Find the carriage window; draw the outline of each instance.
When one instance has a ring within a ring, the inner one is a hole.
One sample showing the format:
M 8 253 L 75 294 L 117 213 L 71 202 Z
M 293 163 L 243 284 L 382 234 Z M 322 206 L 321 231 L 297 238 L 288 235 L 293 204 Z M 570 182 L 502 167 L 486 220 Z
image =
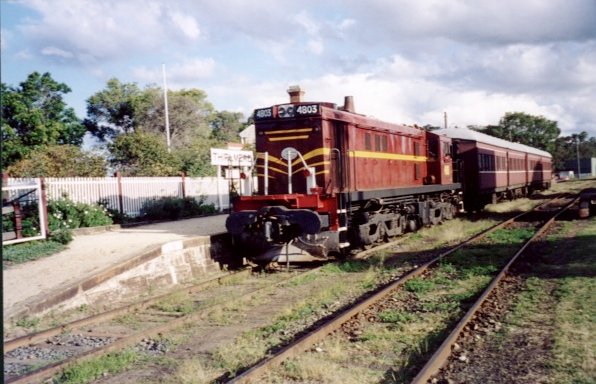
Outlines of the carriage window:
M 372 150 L 371 136 L 370 133 L 365 133 L 365 149 L 368 150 Z
M 375 140 L 375 150 L 377 151 L 381 151 L 381 136 L 377 135 L 374 136 Z
M 443 156 L 451 156 L 451 147 L 450 143 L 446 142 L 443 142 L 442 145 L 442 150 Z
M 439 155 L 438 150 L 439 152 L 439 143 L 437 140 L 431 139 L 430 139 L 428 143 L 429 144 L 428 149 L 428 153 L 429 157 L 431 157 L 435 158 Z
M 388 148 L 388 137 L 384 135 L 384 136 L 381 137 L 381 151 L 386 152 L 387 152 Z

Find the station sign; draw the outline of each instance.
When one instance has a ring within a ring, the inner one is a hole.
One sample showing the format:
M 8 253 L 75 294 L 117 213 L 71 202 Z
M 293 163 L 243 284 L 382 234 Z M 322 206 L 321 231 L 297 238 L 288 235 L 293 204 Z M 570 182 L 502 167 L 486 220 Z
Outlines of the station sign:
M 253 166 L 253 151 L 234 150 L 215 148 L 211 148 L 211 164 L 221 166 Z

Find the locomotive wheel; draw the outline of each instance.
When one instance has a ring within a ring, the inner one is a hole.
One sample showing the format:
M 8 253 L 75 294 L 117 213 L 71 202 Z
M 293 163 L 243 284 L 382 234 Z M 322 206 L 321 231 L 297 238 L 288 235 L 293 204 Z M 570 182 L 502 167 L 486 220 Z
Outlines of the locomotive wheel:
M 590 205 L 589 201 L 581 201 L 580 204 L 578 214 L 579 218 L 584 219 L 589 217 L 590 215 Z

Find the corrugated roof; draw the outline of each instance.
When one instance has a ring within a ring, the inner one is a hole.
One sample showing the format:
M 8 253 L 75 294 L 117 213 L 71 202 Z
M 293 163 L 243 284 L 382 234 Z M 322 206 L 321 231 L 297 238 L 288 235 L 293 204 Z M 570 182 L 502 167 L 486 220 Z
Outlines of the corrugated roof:
M 525 152 L 545 157 L 552 158 L 551 154 L 545 151 L 519 143 L 515 143 L 488 135 L 477 131 L 466 128 L 447 128 L 432 131 L 432 133 L 454 139 L 468 140 L 514 150 Z

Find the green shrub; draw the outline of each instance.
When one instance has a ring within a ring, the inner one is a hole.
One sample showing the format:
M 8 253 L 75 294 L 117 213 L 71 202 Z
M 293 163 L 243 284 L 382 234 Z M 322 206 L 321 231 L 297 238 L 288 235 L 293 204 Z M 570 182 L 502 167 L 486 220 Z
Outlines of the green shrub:
M 113 224 L 112 215 L 105 206 L 98 204 L 75 203 L 66 197 L 62 197 L 61 199 L 53 200 L 48 203 L 48 212 L 50 229 L 65 228 L 74 229 L 84 227 L 93 227 Z
M 49 238 L 62 244 L 66 244 L 72 240 L 72 229 L 87 227 L 93 227 L 113 224 L 112 215 L 104 205 L 96 204 L 76 203 L 70 200 L 67 196 L 63 196 L 61 199 L 48 201 L 48 210 Z
M 183 218 L 193 217 L 206 214 L 210 214 L 215 212 L 215 208 L 212 204 L 204 205 L 203 203 L 204 199 L 202 198 L 197 201 L 196 199 L 189 197 L 184 198 L 172 197 L 163 197 L 150 200 L 144 203 L 141 209 L 141 215 L 144 219 L 153 220 L 177 220 Z

